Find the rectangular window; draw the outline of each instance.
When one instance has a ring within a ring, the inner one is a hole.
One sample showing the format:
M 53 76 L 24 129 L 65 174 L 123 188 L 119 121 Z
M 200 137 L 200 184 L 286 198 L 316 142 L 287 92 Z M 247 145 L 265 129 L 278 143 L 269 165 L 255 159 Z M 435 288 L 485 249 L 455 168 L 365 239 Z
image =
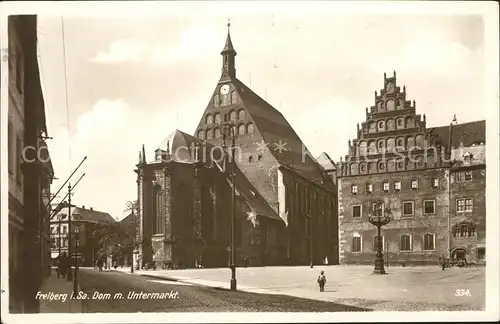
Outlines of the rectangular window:
M 399 191 L 401 190 L 401 181 L 395 181 L 394 184 L 394 190 Z
M 435 214 L 435 200 L 424 200 L 424 214 Z
M 428 251 L 436 250 L 435 249 L 435 234 L 431 234 L 429 233 L 424 235 L 424 239 L 423 250 Z
M 466 198 L 462 199 L 456 199 L 457 207 L 456 211 L 459 212 L 471 212 L 473 208 L 473 202 L 472 198 Z
M 378 251 L 378 236 L 374 236 L 373 239 L 373 251 Z M 381 240 L 382 245 L 381 247 L 382 251 L 384 250 L 385 242 L 385 237 L 383 236 L 382 235 Z
M 362 251 L 362 241 L 361 237 L 354 237 L 352 240 L 352 252 L 357 253 Z
M 411 189 L 418 189 L 418 181 L 417 179 L 413 179 L 411 182 Z
M 355 218 L 361 218 L 362 216 L 362 206 L 360 205 L 356 205 L 352 207 L 352 217 Z
M 439 179 L 437 178 L 433 178 L 432 181 L 432 188 L 438 188 L 439 184 Z
M 66 234 L 67 232 L 67 227 L 65 226 L 61 229 L 63 230 L 63 234 Z
M 412 245 L 411 239 L 411 235 L 407 234 L 400 236 L 400 251 L 411 251 Z
M 382 186 L 384 192 L 388 192 L 389 190 L 389 182 L 384 182 L 383 184 L 383 188 Z
M 472 172 L 470 171 L 466 171 L 464 177 L 465 181 L 471 181 L 472 179 Z
M 351 188 L 351 193 L 353 194 L 357 194 L 358 190 L 358 189 L 357 185 L 352 185 Z
M 403 216 L 413 216 L 414 214 L 414 202 L 412 201 L 405 201 L 407 202 L 403 202 Z
M 373 185 L 371 183 L 367 183 L 366 186 L 366 193 L 372 193 L 373 189 Z
M 473 205 L 472 200 L 471 198 L 467 198 L 466 200 L 465 198 L 465 211 L 467 212 L 471 212 L 472 210 Z

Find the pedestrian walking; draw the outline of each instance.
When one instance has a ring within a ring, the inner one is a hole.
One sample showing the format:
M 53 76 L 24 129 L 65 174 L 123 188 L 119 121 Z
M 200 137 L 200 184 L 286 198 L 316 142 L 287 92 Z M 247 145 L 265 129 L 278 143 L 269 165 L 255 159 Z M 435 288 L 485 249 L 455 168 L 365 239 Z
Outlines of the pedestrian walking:
M 56 271 L 58 280 L 59 279 L 61 274 L 60 271 L 60 261 L 61 255 L 57 255 L 59 256 L 55 259 Z
M 324 288 L 326 283 L 326 276 L 324 275 L 324 271 L 321 271 L 320 275 L 318 276 L 317 283 L 319 284 L 320 292 L 324 292 Z
M 444 259 L 441 257 L 440 256 L 439 261 L 443 272 L 444 271 L 445 271 L 446 264 Z

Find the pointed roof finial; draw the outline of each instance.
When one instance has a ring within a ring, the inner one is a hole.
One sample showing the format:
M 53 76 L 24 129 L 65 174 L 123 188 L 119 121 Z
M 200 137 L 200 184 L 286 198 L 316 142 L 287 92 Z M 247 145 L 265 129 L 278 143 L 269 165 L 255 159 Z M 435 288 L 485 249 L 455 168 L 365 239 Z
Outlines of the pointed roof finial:
M 228 21 L 227 26 L 228 30 L 226 42 L 225 46 L 221 54 L 230 53 L 231 53 L 234 55 L 236 55 L 236 51 L 235 51 L 231 40 L 230 33 L 230 18 L 228 18 Z

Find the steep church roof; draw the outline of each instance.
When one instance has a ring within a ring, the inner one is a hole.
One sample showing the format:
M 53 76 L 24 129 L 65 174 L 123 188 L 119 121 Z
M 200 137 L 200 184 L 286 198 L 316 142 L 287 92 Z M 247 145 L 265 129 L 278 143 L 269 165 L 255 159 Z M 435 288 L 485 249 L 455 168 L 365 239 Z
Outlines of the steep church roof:
M 270 150 L 278 163 L 289 168 L 311 180 L 321 182 L 323 178 L 320 168 L 293 128 L 286 119 L 280 112 L 254 92 L 242 82 L 236 78 L 233 83 L 240 97 L 242 104 L 250 114 L 255 123 L 256 127 L 262 135 L 264 141 L 272 146 Z M 275 149 L 280 143 L 284 145 L 283 150 Z
M 181 163 L 195 163 L 195 156 L 192 151 L 197 143 L 200 151 L 198 157 L 200 161 L 209 165 L 213 162 L 222 173 L 224 168 L 216 161 L 222 161 L 222 157 L 219 149 L 214 150 L 214 145 L 183 132 L 177 129 L 164 139 L 157 148 L 170 153 L 170 161 Z M 238 196 L 242 198 L 243 208 L 242 212 L 246 212 L 251 211 L 260 216 L 282 220 L 270 206 L 269 206 L 265 200 L 236 165 L 235 168 L 236 189 Z M 227 179 L 230 186 L 231 184 L 228 175 Z M 212 162 L 212 156 L 214 159 Z

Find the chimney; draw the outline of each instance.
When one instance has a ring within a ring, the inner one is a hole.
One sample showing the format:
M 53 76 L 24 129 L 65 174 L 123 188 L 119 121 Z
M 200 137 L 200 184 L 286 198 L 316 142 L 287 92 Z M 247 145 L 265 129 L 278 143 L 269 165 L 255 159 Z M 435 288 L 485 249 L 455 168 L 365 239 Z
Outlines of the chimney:
M 90 209 L 91 213 L 93 210 L 93 208 L 91 206 Z
M 82 209 L 85 209 L 85 205 L 82 205 Z

